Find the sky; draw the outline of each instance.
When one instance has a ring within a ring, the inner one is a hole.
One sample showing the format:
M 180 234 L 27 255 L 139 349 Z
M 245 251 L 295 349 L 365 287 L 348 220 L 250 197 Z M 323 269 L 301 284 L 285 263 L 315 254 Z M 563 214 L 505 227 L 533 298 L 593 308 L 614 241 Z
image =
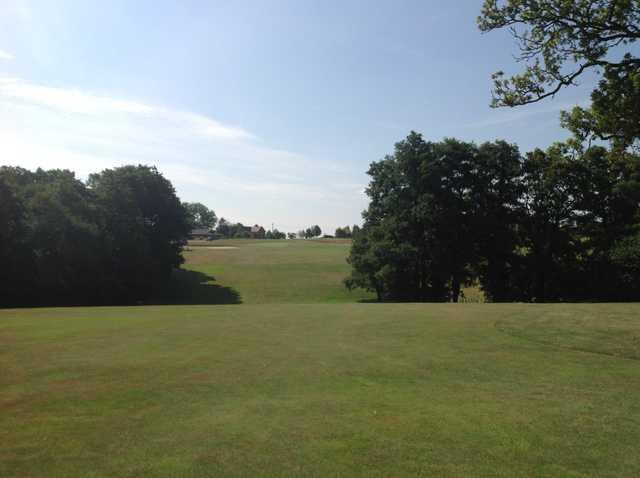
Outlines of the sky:
M 434 141 L 447 137 L 479 142 L 503 139 L 518 144 L 523 152 L 550 145 L 569 136 L 559 125 L 559 111 L 587 103 L 595 80 L 587 77 L 580 86 L 562 91 L 553 99 L 518 109 L 490 109 L 492 72 L 516 73 L 521 68 L 514 60 L 517 48 L 507 31 L 482 34 L 475 24 L 482 0 L 363 0 L 204 0 L 200 1 L 94 0 L 0 0 L 0 165 L 69 169 L 85 180 L 88 174 L 124 164 L 153 164 L 173 183 L 181 200 L 202 202 L 228 220 L 294 232 L 317 223 L 330 234 L 339 226 L 361 223 L 361 212 L 367 207 L 366 189 L 368 164 L 393 152 L 393 146 L 413 130 Z

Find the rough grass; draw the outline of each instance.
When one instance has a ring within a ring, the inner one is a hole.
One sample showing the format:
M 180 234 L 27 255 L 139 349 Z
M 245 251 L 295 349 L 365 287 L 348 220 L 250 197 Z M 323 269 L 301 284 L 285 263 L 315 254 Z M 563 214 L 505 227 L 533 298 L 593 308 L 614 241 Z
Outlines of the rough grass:
M 260 266 L 287 262 L 286 252 L 306 263 L 331 265 L 329 244 L 298 241 L 304 244 L 247 249 L 247 255 L 213 259 L 205 256 L 223 251 L 190 251 L 186 286 L 192 284 L 201 303 L 211 299 L 209 289 L 232 291 L 242 297 L 241 305 L 212 305 L 0 310 L 0 477 L 289 476 L 598 477 L 640 477 L 640 304 L 525 305 L 521 304 L 413 304 L 321 303 L 305 282 L 290 282 L 301 291 L 284 291 L 284 276 L 271 272 L 270 295 L 261 295 L 258 282 L 231 271 L 236 266 L 251 274 L 259 274 Z M 333 278 L 317 286 L 323 300 L 358 300 L 358 296 L 340 296 Z M 278 296 L 283 303 L 300 297 L 307 304 L 273 303 Z M 326 276 L 319 272 L 313 276 L 320 284 Z

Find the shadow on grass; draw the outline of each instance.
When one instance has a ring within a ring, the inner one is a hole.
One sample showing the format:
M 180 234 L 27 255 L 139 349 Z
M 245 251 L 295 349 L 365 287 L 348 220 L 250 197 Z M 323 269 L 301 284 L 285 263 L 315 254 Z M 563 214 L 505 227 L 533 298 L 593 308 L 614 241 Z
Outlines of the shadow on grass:
M 159 305 L 202 305 L 225 304 L 238 304 L 242 303 L 241 296 L 235 289 L 216 284 L 214 277 L 204 273 L 190 270 L 178 269 L 173 272 L 171 279 L 167 285 L 156 295 L 158 296 L 145 303 Z

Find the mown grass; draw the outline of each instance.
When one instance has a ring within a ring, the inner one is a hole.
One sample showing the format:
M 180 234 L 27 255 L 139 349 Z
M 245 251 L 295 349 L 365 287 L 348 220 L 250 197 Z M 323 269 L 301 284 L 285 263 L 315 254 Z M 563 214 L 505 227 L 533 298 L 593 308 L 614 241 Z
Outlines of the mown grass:
M 298 241 L 304 244 L 248 249 L 244 258 L 231 255 L 242 249 L 216 250 L 204 249 L 188 253 L 189 282 L 199 286 L 196 296 L 206 302 L 210 285 L 239 293 L 242 305 L 206 305 L 0 310 L 0 477 L 288 476 L 599 477 L 640 477 L 640 304 L 389 304 L 339 303 L 359 296 L 340 296 L 334 278 L 317 287 L 323 299 L 336 302 L 322 305 L 305 282 L 290 282 L 303 290 L 288 295 L 280 273 L 265 273 L 275 284 L 262 296 L 256 281 L 233 271 L 236 266 L 248 273 L 259 274 L 259 264 L 286 263 L 288 252 L 307 264 L 328 264 L 333 253 L 327 244 Z M 274 303 L 277 297 L 284 302 L 300 297 L 304 304 Z M 312 274 L 320 283 L 326 275 Z
M 344 287 L 343 280 L 349 273 L 350 267 L 346 261 L 351 242 L 347 240 L 241 240 L 192 242 L 185 253 L 186 269 L 204 274 L 211 278 L 210 283 L 224 286 L 237 292 L 239 301 L 248 304 L 286 303 L 341 303 L 372 299 L 374 295 L 361 290 L 349 291 Z

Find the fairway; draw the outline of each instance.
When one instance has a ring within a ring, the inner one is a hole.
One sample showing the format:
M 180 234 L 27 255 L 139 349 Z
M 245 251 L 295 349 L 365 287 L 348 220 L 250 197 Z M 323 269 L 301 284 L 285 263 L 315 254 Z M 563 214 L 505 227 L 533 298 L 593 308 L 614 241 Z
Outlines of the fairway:
M 229 299 L 227 305 L 196 305 L 0 310 L 0 477 L 280 476 L 332 476 L 633 477 L 640 473 L 640 304 L 391 304 L 357 303 L 369 295 L 342 289 L 348 243 L 315 241 L 220 241 L 220 245 L 238 248 L 218 250 L 192 247 L 188 253 L 183 286 L 196 285 L 192 296 L 181 290 L 181 300 L 204 304 L 219 297 Z
M 193 243 L 185 253 L 186 261 L 185 268 L 197 274 L 200 282 L 212 287 L 200 287 L 200 296 L 194 301 L 207 304 L 209 298 L 214 302 L 218 302 L 216 294 L 232 303 L 241 302 L 247 304 L 294 303 L 337 303 L 373 299 L 374 295 L 360 290 L 349 292 L 342 283 L 351 268 L 346 262 L 351 240 L 290 240 L 286 241 L 262 240 L 226 240 Z M 181 300 L 192 304 L 195 298 L 188 293 L 194 289 L 190 287 Z

